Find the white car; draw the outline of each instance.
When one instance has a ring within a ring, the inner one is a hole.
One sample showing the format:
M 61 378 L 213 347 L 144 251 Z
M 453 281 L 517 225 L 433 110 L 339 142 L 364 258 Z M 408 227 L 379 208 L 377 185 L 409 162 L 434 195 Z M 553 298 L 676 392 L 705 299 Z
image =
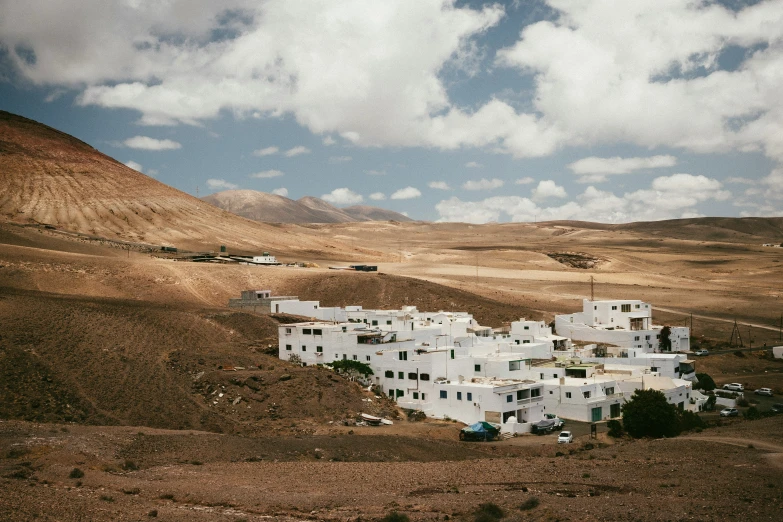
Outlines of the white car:
M 564 431 L 559 434 L 558 439 L 558 441 L 557 439 L 558 444 L 563 443 L 572 443 L 573 441 L 573 436 L 571 432 L 569 431 Z
M 734 408 L 726 408 L 720 411 L 720 417 L 735 417 L 739 415 L 738 409 Z
M 709 351 L 705 349 L 701 349 L 694 351 L 694 355 L 697 356 L 705 356 L 709 355 Z
M 759 395 L 770 396 L 770 397 L 774 395 L 772 389 L 768 388 L 759 388 L 754 391 L 755 394 Z
M 725 390 L 734 391 L 744 391 L 744 388 L 742 384 L 738 383 L 731 383 L 723 385 L 723 389 Z

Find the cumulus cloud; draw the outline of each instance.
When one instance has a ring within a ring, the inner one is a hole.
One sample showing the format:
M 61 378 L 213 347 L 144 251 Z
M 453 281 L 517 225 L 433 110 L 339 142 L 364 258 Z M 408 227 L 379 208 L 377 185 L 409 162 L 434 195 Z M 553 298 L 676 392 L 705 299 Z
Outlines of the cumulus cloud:
M 327 194 L 322 195 L 320 198 L 334 205 L 354 205 L 362 202 L 363 198 L 360 194 L 356 193 L 348 188 L 338 188 Z
M 287 188 L 283 187 L 277 189 L 275 189 L 271 191 L 271 193 L 277 195 L 285 197 L 287 197 L 289 192 Z
M 129 161 L 125 163 L 125 165 L 132 169 L 143 173 L 143 166 L 140 164 L 132 160 Z
M 468 162 L 465 165 L 466 168 L 482 168 L 485 166 L 484 165 L 478 162 L 472 161 Z
M 511 196 L 497 196 L 478 201 L 463 201 L 456 197 L 438 202 L 436 206 L 441 221 L 454 221 L 474 223 L 483 223 L 497 221 L 511 221 L 515 222 L 576 219 L 612 223 L 668 219 L 699 215 L 698 205 L 709 201 L 723 201 L 730 196 L 718 180 L 699 175 L 677 174 L 655 178 L 647 188 L 619 195 L 590 186 L 573 200 L 554 206 L 543 206 L 540 199 Z M 560 193 L 556 184 L 549 179 L 540 183 L 533 192 L 540 194 L 547 192 Z M 772 190 L 776 190 L 775 179 L 771 178 L 767 184 Z M 780 180 L 783 187 L 783 171 Z
M 334 145 L 337 141 L 332 137 L 328 135 L 324 137 L 322 141 L 323 145 L 328 146 Z
M 376 192 L 371 194 L 370 193 L 369 197 L 371 200 L 378 201 L 385 200 L 386 198 L 385 194 L 381 192 Z
M 287 157 L 294 157 L 299 155 L 308 154 L 311 152 L 310 149 L 304 146 L 296 146 L 286 151 L 284 154 Z
M 638 170 L 671 167 L 677 164 L 676 157 L 669 155 L 659 155 L 650 157 L 633 157 L 629 158 L 615 157 L 608 158 L 592 157 L 584 158 L 568 165 L 568 167 L 572 172 L 580 177 L 578 181 L 582 183 L 596 183 L 608 181 L 607 175 L 627 174 Z
M 397 200 L 401 200 L 412 199 L 417 198 L 421 196 L 421 192 L 417 189 L 413 187 L 409 186 L 398 190 L 391 194 L 390 199 Z
M 461 187 L 466 190 L 470 190 L 474 191 L 479 190 L 491 190 L 499 188 L 504 185 L 504 181 L 500 179 L 494 178 L 490 180 L 483 178 L 479 180 L 470 180 L 466 182 Z
M 212 189 L 225 189 L 229 190 L 238 188 L 238 185 L 229 182 L 224 179 L 216 179 L 208 179 L 207 182 L 208 187 Z
M 514 183 L 520 185 L 524 185 L 531 184 L 535 182 L 534 178 L 530 177 L 523 177 L 523 178 L 516 179 Z
M 541 180 L 537 187 L 532 190 L 532 199 L 535 201 L 539 201 L 551 198 L 566 198 L 567 194 L 564 187 L 558 185 L 552 180 Z
M 281 171 L 273 169 L 269 169 L 271 170 L 267 170 L 251 174 L 247 177 L 258 179 L 267 179 L 271 178 L 280 177 L 285 174 Z
M 446 181 L 433 181 L 428 183 L 428 187 L 433 189 L 440 190 L 451 190 L 451 188 Z
M 275 154 L 279 152 L 279 148 L 275 146 L 271 146 L 264 148 L 258 149 L 253 151 L 254 156 L 262 157 Z
M 181 144 L 175 141 L 167 139 L 157 139 L 145 136 L 136 136 L 127 139 L 122 143 L 125 147 L 137 149 L 156 151 L 165 150 L 173 150 L 181 148 Z

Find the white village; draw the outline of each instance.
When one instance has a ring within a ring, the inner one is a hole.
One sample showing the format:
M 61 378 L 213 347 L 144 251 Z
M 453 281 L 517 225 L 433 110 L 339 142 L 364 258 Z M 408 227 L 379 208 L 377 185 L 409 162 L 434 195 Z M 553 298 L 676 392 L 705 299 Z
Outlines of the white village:
M 653 324 L 651 304 L 636 300 L 583 300 L 583 311 L 554 317 L 554 328 L 540 321 L 520 319 L 501 329 L 480 325 L 470 313 L 449 311 L 424 312 L 411 305 L 397 310 L 366 310 L 359 306 L 324 307 L 317 301 L 303 301 L 291 296 L 273 296 L 269 290 L 243 292 L 242 299 L 232 299 L 231 306 L 272 313 L 308 317 L 314 320 L 279 326 L 279 358 L 305 365 L 330 365 L 337 361 L 357 361 L 370 367 L 373 374 L 358 379 L 395 400 L 401 408 L 420 411 L 429 417 L 456 420 L 469 425 L 478 422 L 492 423 L 507 435 L 530 433 L 536 424 L 546 419 L 564 419 L 587 422 L 598 422 L 621 417 L 621 406 L 638 390 L 659 390 L 670 403 L 682 410 L 701 411 L 708 397 L 692 387 L 696 377 L 695 362 L 689 358 L 690 344 L 688 327 L 667 327 Z

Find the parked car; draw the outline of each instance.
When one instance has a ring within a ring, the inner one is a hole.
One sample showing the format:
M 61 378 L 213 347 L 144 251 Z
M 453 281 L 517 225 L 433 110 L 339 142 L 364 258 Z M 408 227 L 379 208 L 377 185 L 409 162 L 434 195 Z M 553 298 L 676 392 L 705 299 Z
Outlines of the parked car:
M 734 391 L 744 391 L 744 388 L 742 384 L 738 383 L 731 383 L 723 385 L 723 389 L 725 390 Z
M 705 356 L 709 355 L 709 351 L 705 349 L 699 349 L 695 351 L 694 350 L 693 355 L 698 356 Z
M 555 430 L 555 421 L 550 419 L 545 419 L 531 425 L 531 434 L 542 435 L 554 432 Z
M 558 439 L 558 441 L 557 439 L 558 444 L 563 443 L 572 443 L 573 441 L 573 436 L 571 432 L 569 431 L 564 431 L 559 434 Z
M 769 388 L 759 388 L 754 391 L 755 394 L 759 395 L 770 396 L 770 397 L 774 395 L 773 391 Z
M 545 419 L 554 421 L 553 430 L 557 430 L 561 429 L 564 425 L 565 424 L 563 420 L 558 417 L 554 414 L 545 414 Z
M 738 416 L 739 414 L 738 410 L 735 408 L 726 408 L 720 411 L 720 416 L 723 417 L 731 417 Z
M 783 404 L 779 403 L 774 403 L 776 404 L 773 404 L 770 410 L 774 413 L 783 413 Z

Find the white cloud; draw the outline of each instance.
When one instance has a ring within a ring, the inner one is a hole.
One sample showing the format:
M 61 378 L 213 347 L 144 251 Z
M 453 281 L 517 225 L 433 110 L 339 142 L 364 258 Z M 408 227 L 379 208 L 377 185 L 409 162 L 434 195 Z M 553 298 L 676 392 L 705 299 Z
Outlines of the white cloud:
M 756 183 L 756 181 L 755 180 L 743 177 L 729 177 L 724 180 L 726 183 L 737 184 L 745 184 L 752 185 Z
M 375 176 L 382 176 L 386 175 L 386 171 L 384 170 L 380 170 L 373 169 L 369 170 L 365 170 L 364 172 L 366 175 Z
M 463 201 L 455 197 L 438 203 L 436 207 L 442 221 L 456 221 L 478 223 L 507 220 L 515 222 L 571 219 L 613 223 L 668 219 L 700 215 L 698 204 L 714 201 L 724 201 L 730 195 L 717 180 L 685 173 L 655 178 L 648 188 L 626 193 L 619 196 L 610 191 L 603 191 L 590 186 L 573 200 L 556 206 L 540 206 L 541 199 L 512 196 L 491 197 L 480 201 Z M 549 179 L 539 183 L 533 194 L 545 193 L 562 194 L 556 184 Z M 771 187 L 776 187 L 774 177 L 767 183 Z M 780 176 L 783 187 L 783 170 Z
M 253 155 L 256 156 L 262 157 L 275 154 L 279 152 L 279 148 L 275 146 L 265 147 L 267 148 L 258 149 L 253 151 Z
M 285 197 L 287 197 L 289 192 L 287 188 L 283 187 L 277 189 L 275 189 L 271 191 L 271 193 L 277 195 Z
M 148 169 L 146 173 L 149 177 L 157 177 L 157 176 L 159 173 L 160 172 L 156 169 Z
M 377 201 L 385 200 L 386 198 L 385 194 L 381 192 L 376 192 L 369 195 L 369 199 Z
M 132 160 L 129 161 L 125 163 L 125 165 L 130 168 L 139 172 L 143 173 L 143 166 L 140 164 Z
M 338 188 L 327 194 L 322 195 L 320 198 L 334 205 L 352 205 L 360 203 L 364 200 L 361 195 L 354 192 L 348 188 Z
M 234 189 L 238 188 L 238 185 L 229 182 L 224 179 L 208 179 L 207 182 L 208 187 L 212 189 Z
M 286 151 L 284 154 L 287 157 L 294 157 L 299 155 L 308 154 L 312 151 L 304 146 L 296 146 Z
M 535 182 L 534 178 L 530 177 L 523 177 L 523 178 L 516 179 L 514 183 L 520 185 L 524 185 L 531 184 Z
M 649 157 L 633 157 L 629 158 L 615 157 L 608 158 L 592 157 L 584 158 L 568 165 L 569 169 L 575 174 L 580 176 L 578 183 L 597 183 L 607 181 L 607 175 L 627 174 L 638 170 L 671 167 L 677 164 L 677 158 L 668 154 Z
M 343 163 L 352 161 L 352 157 L 350 156 L 333 156 L 328 159 L 329 163 Z
M 259 172 L 248 175 L 249 178 L 262 179 L 267 179 L 271 178 L 280 177 L 285 174 L 281 171 L 273 169 Z
M 480 180 L 470 180 L 466 182 L 461 187 L 466 190 L 491 190 L 499 188 L 504 185 L 504 181 L 500 179 L 495 178 L 490 180 L 483 178 Z
M 446 181 L 433 181 L 428 183 L 428 187 L 433 189 L 442 190 L 451 190 L 451 188 Z
M 397 200 L 401 200 L 412 199 L 417 198 L 421 196 L 421 192 L 417 189 L 413 187 L 409 186 L 395 191 L 390 197 L 390 199 Z
M 337 141 L 332 137 L 328 135 L 324 137 L 322 141 L 323 145 L 328 146 L 334 145 Z
M 126 147 L 137 149 L 158 151 L 163 150 L 175 150 L 181 148 L 181 144 L 175 141 L 167 139 L 157 139 L 145 136 L 136 136 L 128 139 L 121 143 Z
M 558 186 L 553 180 L 541 180 L 537 187 L 532 190 L 532 199 L 535 201 L 539 201 L 551 198 L 566 198 L 567 194 L 563 186 Z
M 464 166 L 467 168 L 483 168 L 484 166 L 483 164 L 473 161 L 469 161 L 471 162 L 467 162 Z

